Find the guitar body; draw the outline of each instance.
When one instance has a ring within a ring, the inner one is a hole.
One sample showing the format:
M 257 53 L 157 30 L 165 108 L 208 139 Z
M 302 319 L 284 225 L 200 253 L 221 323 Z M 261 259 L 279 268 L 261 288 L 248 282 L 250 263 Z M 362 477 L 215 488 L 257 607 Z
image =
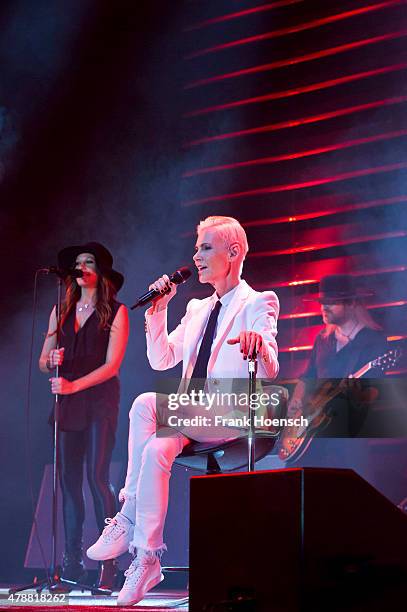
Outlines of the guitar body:
M 336 385 L 331 381 L 324 381 L 313 393 L 305 404 L 304 408 L 301 412 L 296 414 L 293 418 L 297 418 L 303 416 L 308 419 L 308 426 L 289 426 L 285 427 L 280 437 L 278 455 L 280 459 L 288 463 L 293 463 L 303 456 L 316 434 L 324 430 L 331 422 L 332 418 L 326 408 L 329 401 L 347 389 L 349 379 L 356 379 L 360 378 L 370 370 L 374 368 L 380 367 L 383 372 L 394 366 L 401 356 L 401 350 L 390 350 L 387 353 L 368 363 L 352 375 L 339 381 Z
M 308 448 L 316 434 L 324 430 L 329 425 L 332 419 L 323 409 L 319 414 L 312 419 L 308 427 L 298 426 L 294 425 L 285 427 L 281 436 L 278 455 L 280 459 L 289 463 L 293 463 L 302 457 Z M 292 418 L 301 417 L 301 413 L 296 415 Z

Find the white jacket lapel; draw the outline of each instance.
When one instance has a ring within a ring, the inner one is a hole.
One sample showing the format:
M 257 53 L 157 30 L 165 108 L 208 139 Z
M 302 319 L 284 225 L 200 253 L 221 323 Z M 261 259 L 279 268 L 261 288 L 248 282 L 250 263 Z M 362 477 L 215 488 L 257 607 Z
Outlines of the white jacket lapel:
M 244 279 L 240 284 L 236 292 L 227 308 L 216 335 L 216 339 L 212 351 L 208 365 L 208 372 L 210 372 L 216 359 L 222 344 L 226 341 L 226 337 L 231 327 L 236 316 L 240 311 L 248 298 L 252 290 Z

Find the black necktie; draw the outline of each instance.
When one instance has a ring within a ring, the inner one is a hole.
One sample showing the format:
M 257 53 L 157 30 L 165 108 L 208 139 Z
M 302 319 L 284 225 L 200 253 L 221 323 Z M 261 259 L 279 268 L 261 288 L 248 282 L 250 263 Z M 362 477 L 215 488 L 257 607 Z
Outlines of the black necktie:
M 209 360 L 218 317 L 222 304 L 219 300 L 218 300 L 213 308 L 207 323 L 206 327 L 195 365 L 191 378 L 192 379 L 207 379 L 207 368 Z

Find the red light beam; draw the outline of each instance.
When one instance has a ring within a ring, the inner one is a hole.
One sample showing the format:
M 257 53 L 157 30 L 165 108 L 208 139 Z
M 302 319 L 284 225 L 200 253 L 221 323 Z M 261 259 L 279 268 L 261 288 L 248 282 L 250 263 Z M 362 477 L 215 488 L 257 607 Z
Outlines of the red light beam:
M 312 53 L 295 56 L 282 60 L 276 61 L 218 75 L 201 79 L 187 83 L 184 87 L 185 90 L 210 84 L 218 81 L 225 80 L 272 70 L 307 62 L 327 57 L 354 50 L 362 47 L 396 39 L 407 35 L 407 29 L 403 29 L 385 34 L 327 48 Z
M 407 135 L 407 129 L 388 132 L 362 138 L 354 139 L 326 146 L 289 153 L 228 164 L 201 168 L 185 172 L 181 177 L 187 178 L 202 174 L 227 170 L 232 170 L 247 167 L 277 163 L 283 161 L 289 161 L 328 153 L 384 140 L 389 140 Z
M 321 27 L 325 25 L 351 18 L 364 14 L 370 13 L 375 11 L 405 4 L 407 0 L 390 0 L 390 1 L 374 4 L 341 13 L 337 13 L 326 17 L 306 22 L 293 26 L 240 39 L 214 46 L 205 48 L 190 54 L 183 58 L 187 60 L 239 46 L 270 39 L 284 36 L 304 31 Z
M 280 0 L 278 1 L 262 5 L 249 9 L 227 14 L 190 25 L 183 29 L 185 31 L 190 31 L 203 28 L 215 24 L 240 18 L 259 13 L 303 2 L 305 0 Z
M 345 181 L 356 178 L 366 176 L 384 173 L 407 168 L 407 162 L 400 162 L 398 163 L 352 171 L 318 179 L 296 183 L 290 183 L 249 190 L 245 191 L 219 195 L 191 200 L 181 203 L 185 206 L 190 206 L 205 203 L 227 201 L 235 199 L 267 194 L 313 188 L 313 187 Z
M 368 78 L 398 71 L 403 70 L 407 68 L 407 62 L 403 62 L 374 69 L 351 74 L 301 87 L 244 99 L 191 111 L 183 115 L 184 118 L 194 117 L 248 105 L 282 99 L 313 92 L 323 90 Z
M 213 142 L 264 133 L 297 127 L 303 125 L 311 124 L 370 110 L 402 103 L 407 102 L 407 96 L 396 96 L 398 97 L 387 98 L 367 103 L 354 106 L 337 109 L 329 112 L 276 123 L 238 131 L 225 133 L 214 136 L 205 137 L 185 143 L 185 147 L 190 147 Z

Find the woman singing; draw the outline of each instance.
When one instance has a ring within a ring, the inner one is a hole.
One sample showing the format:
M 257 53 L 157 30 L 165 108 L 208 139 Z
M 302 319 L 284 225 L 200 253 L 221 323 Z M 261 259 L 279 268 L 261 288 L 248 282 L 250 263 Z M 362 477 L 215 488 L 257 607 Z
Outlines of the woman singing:
M 82 277 L 76 279 L 68 275 L 66 281 L 66 296 L 61 308 L 61 319 L 59 333 L 59 348 L 57 349 L 57 319 L 55 306 L 51 313 L 48 331 L 39 361 L 40 371 L 49 374 L 58 364 L 60 376 L 50 378 L 52 393 L 61 395 L 59 404 L 60 478 L 62 491 L 65 538 L 65 550 L 63 558 L 63 579 L 82 581 L 86 574 L 82 558 L 84 513 L 83 482 L 83 466 L 86 458 L 88 482 L 92 493 L 98 528 L 104 530 L 104 516 L 114 516 L 117 510 L 115 493 L 109 481 L 109 469 L 115 438 L 119 405 L 120 388 L 118 374 L 125 352 L 129 333 L 128 314 L 126 307 L 115 300 L 125 278 L 113 268 L 113 259 L 111 254 L 101 243 L 91 242 L 84 245 L 65 248 L 58 255 L 59 268 L 69 269 L 76 268 L 82 271 Z M 97 586 L 113 590 L 117 570 L 116 560 L 109 560 L 102 564 Z

